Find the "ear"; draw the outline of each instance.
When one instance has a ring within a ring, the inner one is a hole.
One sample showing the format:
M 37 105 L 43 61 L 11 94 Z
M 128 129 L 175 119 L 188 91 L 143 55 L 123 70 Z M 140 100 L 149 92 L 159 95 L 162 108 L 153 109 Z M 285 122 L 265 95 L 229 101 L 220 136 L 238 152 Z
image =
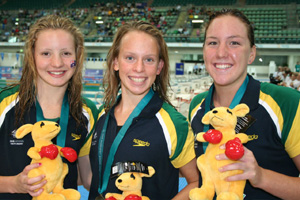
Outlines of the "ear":
M 209 115 L 211 111 L 208 112 L 203 116 L 202 121 L 203 124 L 209 124 Z
M 113 62 L 113 67 L 116 72 L 117 70 L 118 72 L 119 68 L 118 58 L 116 57 Z
M 154 173 L 155 175 L 155 169 L 153 167 L 149 166 L 148 167 L 149 175 L 147 174 L 142 173 L 140 174 L 142 178 L 143 177 L 152 177 L 153 175 Z
M 23 137 L 32 131 L 33 127 L 33 125 L 31 124 L 26 124 L 17 129 L 16 134 L 17 135 L 15 135 L 17 139 L 23 138 Z
M 254 45 L 251 49 L 250 55 L 248 60 L 248 64 L 250 64 L 255 60 L 256 54 L 256 46 Z
M 164 65 L 164 62 L 161 58 L 160 61 L 159 61 L 157 70 L 156 75 L 159 75 L 161 71 L 162 70 Z
M 243 117 L 250 111 L 248 106 L 246 104 L 242 103 L 243 104 L 239 104 L 234 108 L 232 110 L 237 117 Z

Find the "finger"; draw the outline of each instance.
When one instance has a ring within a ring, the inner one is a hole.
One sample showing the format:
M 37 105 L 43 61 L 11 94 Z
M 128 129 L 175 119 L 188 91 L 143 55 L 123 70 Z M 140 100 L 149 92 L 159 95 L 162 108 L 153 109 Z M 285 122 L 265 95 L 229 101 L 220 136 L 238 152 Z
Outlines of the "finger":
M 38 196 L 45 190 L 42 188 L 37 191 L 29 192 L 30 195 L 34 197 L 37 196 Z
M 216 159 L 219 160 L 229 160 L 227 156 L 223 153 L 224 154 L 220 154 L 216 155 Z
M 45 175 L 39 175 L 39 176 L 31 178 L 28 179 L 27 182 L 29 185 L 32 185 L 39 182 L 45 178 Z
M 29 187 L 29 191 L 31 192 L 35 192 L 43 187 L 47 182 L 48 181 L 45 180 L 41 181 L 41 182 L 34 185 L 32 185 Z
M 219 171 L 222 172 L 230 171 L 235 170 L 244 170 L 242 164 L 239 163 L 241 162 L 236 162 L 234 163 L 230 163 L 232 164 L 225 165 L 219 168 Z
M 229 181 L 234 181 L 247 180 L 247 175 L 244 173 L 240 173 L 242 174 L 239 174 L 231 176 L 226 177 L 225 180 L 231 182 Z
M 27 165 L 24 169 L 23 171 L 28 173 L 29 171 L 35 168 L 37 168 L 41 166 L 41 163 L 32 163 L 34 164 Z

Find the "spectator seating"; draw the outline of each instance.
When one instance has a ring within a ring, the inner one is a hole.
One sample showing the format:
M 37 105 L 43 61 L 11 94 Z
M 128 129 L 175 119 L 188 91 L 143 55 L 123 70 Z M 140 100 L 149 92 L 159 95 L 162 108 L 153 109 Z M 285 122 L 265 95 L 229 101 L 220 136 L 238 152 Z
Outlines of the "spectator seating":
M 0 32 L 0 41 L 10 41 L 15 42 L 24 41 L 30 25 L 38 18 L 44 15 L 54 13 L 71 18 L 82 31 L 85 36 L 85 42 L 112 42 L 113 36 L 119 26 L 126 21 L 135 20 L 143 20 L 151 22 L 155 25 L 163 32 L 166 42 L 171 43 L 200 43 L 204 41 L 204 37 L 203 33 L 196 33 L 197 29 L 202 29 L 205 22 L 207 22 L 210 12 L 216 10 L 220 10 L 222 5 L 226 6 L 234 4 L 233 0 L 212 0 L 202 6 L 203 2 L 194 0 L 188 0 L 183 3 L 177 0 L 173 1 L 169 0 L 163 1 L 154 0 L 150 7 L 143 3 L 135 3 L 133 0 L 126 3 L 120 2 L 116 0 L 100 3 L 96 0 L 77 0 L 72 3 L 70 0 L 55 0 L 46 2 L 35 0 L 21 1 L 23 0 L 10 0 L 0 5 L 2 25 Z M 237 7 L 246 14 L 252 23 L 255 31 L 256 44 L 300 44 L 300 29 L 298 21 L 298 26 L 294 27 L 289 27 L 289 17 L 290 11 L 285 7 L 276 5 L 268 6 L 252 6 L 253 2 L 257 5 L 262 5 L 261 1 L 252 0 L 245 2 L 251 6 Z M 264 0 L 265 4 L 287 4 L 291 2 L 287 0 L 278 2 L 276 1 Z M 197 27 L 191 21 L 194 19 L 203 19 L 204 23 Z M 300 13 L 300 4 L 293 9 L 298 17 Z M 185 33 L 178 31 L 178 27 L 184 27 Z M 26 9 L 26 5 L 36 5 L 31 9 Z M 65 10 L 66 5 L 71 9 Z M 176 7 L 180 4 L 183 7 Z M 2 22 L 6 19 L 7 23 Z M 46 6 L 49 10 L 44 9 Z

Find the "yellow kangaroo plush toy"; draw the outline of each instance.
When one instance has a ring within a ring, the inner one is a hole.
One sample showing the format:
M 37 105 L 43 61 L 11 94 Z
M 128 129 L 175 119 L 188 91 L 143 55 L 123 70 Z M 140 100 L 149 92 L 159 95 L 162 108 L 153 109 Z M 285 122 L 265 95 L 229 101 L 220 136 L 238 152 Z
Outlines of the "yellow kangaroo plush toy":
M 112 193 L 108 193 L 105 195 L 105 199 L 108 200 L 149 200 L 149 198 L 145 196 L 142 196 L 142 191 L 141 193 L 142 185 L 142 177 L 151 177 L 155 172 L 154 168 L 150 166 L 148 166 L 148 168 L 149 174 L 147 174 L 139 172 L 127 172 L 123 173 L 116 179 L 115 184 L 118 189 L 124 192 L 121 193 L 123 194 Z
M 229 182 L 224 180 L 226 177 L 241 173 L 241 170 L 234 170 L 221 173 L 218 168 L 237 161 L 238 159 L 243 156 L 244 151 L 242 143 L 248 142 L 248 136 L 243 133 L 235 134 L 235 129 L 237 122 L 237 117 L 244 117 L 249 111 L 249 107 L 245 104 L 240 104 L 232 109 L 225 107 L 218 107 L 206 113 L 202 119 L 202 124 L 211 124 L 215 129 L 210 130 L 205 133 L 201 132 L 196 135 L 196 140 L 200 142 L 209 142 L 205 153 L 197 158 L 197 166 L 201 173 L 203 182 L 201 188 L 192 189 L 189 194 L 190 200 L 212 200 L 216 192 L 217 196 L 217 200 L 243 200 L 243 194 L 246 180 Z M 230 159 L 228 160 L 216 160 L 216 155 L 225 153 Z M 226 149 L 224 150 L 219 147 L 224 144 L 226 144 Z
M 28 150 L 27 155 L 32 159 L 31 163 L 43 163 L 40 167 L 33 169 L 28 173 L 28 177 L 32 178 L 43 174 L 47 176 L 46 177 L 47 182 L 43 188 L 43 192 L 38 196 L 33 198 L 33 200 L 80 200 L 80 194 L 77 190 L 73 189 L 63 189 L 63 183 L 64 179 L 68 172 L 68 165 L 62 162 L 61 156 L 63 156 L 72 163 L 77 159 L 77 155 L 76 151 L 68 147 L 61 148 L 61 147 L 54 145 L 51 141 L 60 131 L 61 129 L 58 123 L 53 122 L 49 121 L 40 121 L 33 124 L 26 124 L 20 127 L 16 132 L 16 136 L 18 139 L 22 138 L 26 135 L 31 132 L 32 138 L 34 142 L 34 147 L 32 147 Z

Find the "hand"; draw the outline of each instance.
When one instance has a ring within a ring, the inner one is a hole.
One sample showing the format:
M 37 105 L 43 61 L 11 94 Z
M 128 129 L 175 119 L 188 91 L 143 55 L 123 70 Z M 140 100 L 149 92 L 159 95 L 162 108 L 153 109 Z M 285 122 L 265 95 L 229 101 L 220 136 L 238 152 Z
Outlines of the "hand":
M 227 177 L 226 180 L 228 181 L 249 180 L 252 186 L 257 187 L 261 181 L 263 168 L 260 167 L 257 163 L 252 151 L 251 151 L 245 147 L 244 148 L 244 156 L 237 162 L 227 165 L 224 166 L 219 169 L 220 172 L 223 172 L 233 170 L 241 170 L 244 172 L 243 173 Z M 215 158 L 218 160 L 228 160 L 229 158 L 224 154 L 220 154 Z M 225 149 L 225 145 L 221 145 L 220 147 L 221 149 Z
M 42 164 L 38 163 L 33 163 L 35 164 L 31 164 L 25 167 L 23 171 L 15 177 L 14 182 L 14 193 L 28 193 L 32 196 L 38 196 L 43 192 L 43 188 L 42 188 L 47 182 L 46 180 L 42 180 L 45 178 L 45 175 L 41 175 L 37 177 L 32 178 L 28 178 L 28 175 L 29 171 L 35 168 L 37 168 Z

